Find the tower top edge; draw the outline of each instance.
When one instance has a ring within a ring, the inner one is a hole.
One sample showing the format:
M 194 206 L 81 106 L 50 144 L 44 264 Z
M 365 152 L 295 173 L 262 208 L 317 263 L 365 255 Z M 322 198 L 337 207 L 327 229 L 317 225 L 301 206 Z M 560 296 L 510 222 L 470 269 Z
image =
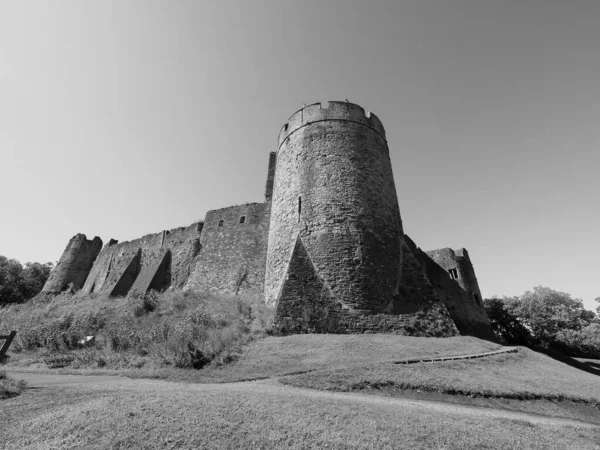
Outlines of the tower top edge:
M 345 101 L 330 101 L 325 104 L 319 102 L 304 106 L 293 114 L 283 126 L 280 131 L 279 135 L 278 144 L 280 145 L 295 131 L 314 122 L 333 120 L 353 122 L 364 125 L 374 130 L 385 139 L 385 130 L 380 120 L 374 113 L 367 111 L 359 105 Z

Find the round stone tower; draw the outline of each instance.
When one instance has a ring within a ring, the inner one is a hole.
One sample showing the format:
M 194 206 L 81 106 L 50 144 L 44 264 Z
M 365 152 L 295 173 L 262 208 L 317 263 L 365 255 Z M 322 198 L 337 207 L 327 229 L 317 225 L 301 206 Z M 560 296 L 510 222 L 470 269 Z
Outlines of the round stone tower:
M 356 104 L 334 101 L 325 108 L 318 103 L 307 106 L 292 115 L 279 134 L 268 246 L 265 294 L 267 303 L 275 307 L 280 301 L 293 254 L 301 243 L 317 277 L 333 298 L 347 310 L 371 314 L 389 311 L 400 283 L 402 225 L 384 128 L 379 119 Z

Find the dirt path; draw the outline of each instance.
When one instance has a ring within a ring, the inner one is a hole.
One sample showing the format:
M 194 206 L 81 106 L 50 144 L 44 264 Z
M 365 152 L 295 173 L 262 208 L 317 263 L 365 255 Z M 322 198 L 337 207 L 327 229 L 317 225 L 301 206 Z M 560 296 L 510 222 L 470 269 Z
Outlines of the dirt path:
M 16 372 L 8 372 L 13 378 L 26 380 L 31 388 L 51 388 L 59 386 L 64 389 L 70 386 L 77 387 L 83 385 L 91 389 L 104 389 L 108 388 L 116 390 L 126 388 L 134 390 L 144 390 L 150 389 L 164 391 L 226 393 L 238 392 L 245 393 L 290 395 L 316 399 L 323 399 L 338 402 L 349 402 L 357 404 L 385 405 L 393 407 L 467 416 L 474 418 L 480 417 L 526 421 L 533 424 L 559 426 L 571 426 L 583 428 L 600 428 L 600 425 L 569 419 L 563 419 L 500 409 L 470 406 L 433 401 L 409 399 L 405 398 L 375 396 L 356 393 L 343 393 L 299 388 L 281 384 L 277 380 L 271 379 L 257 381 L 220 384 L 191 384 L 149 379 L 132 379 L 118 376 L 102 375 L 70 375 L 48 374 Z

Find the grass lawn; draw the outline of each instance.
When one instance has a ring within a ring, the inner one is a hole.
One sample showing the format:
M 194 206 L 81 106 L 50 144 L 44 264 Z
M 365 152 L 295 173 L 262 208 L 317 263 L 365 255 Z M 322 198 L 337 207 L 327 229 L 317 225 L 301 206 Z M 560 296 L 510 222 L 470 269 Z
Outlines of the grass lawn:
M 577 427 L 564 424 L 538 423 L 518 419 L 491 417 L 475 412 L 441 411 L 424 404 L 418 405 L 402 404 L 399 400 L 304 390 L 264 383 L 239 383 L 227 385 L 193 385 L 152 380 L 127 380 L 113 383 L 101 382 L 31 390 L 18 397 L 6 401 L 0 439 L 0 448 L 55 449 L 209 448 L 228 449 L 296 449 L 317 448 L 340 449 L 556 449 L 594 449 L 600 441 L 600 428 Z
M 492 351 L 502 348 L 497 344 L 467 336 L 447 338 L 423 338 L 403 336 L 374 334 L 352 335 L 305 334 L 280 337 L 271 336 L 254 341 L 245 347 L 239 359 L 229 364 L 211 366 L 201 370 L 145 367 L 114 370 L 110 368 L 86 368 L 74 369 L 70 367 L 58 369 L 60 373 L 99 374 L 117 374 L 140 378 L 157 378 L 193 382 L 227 382 L 274 377 L 310 371 L 334 368 L 360 364 L 375 364 L 385 361 L 394 361 L 413 357 L 442 356 Z M 31 351 L 13 355 L 9 367 L 36 371 L 48 371 L 44 364 L 39 363 L 43 358 Z M 134 353 L 123 353 L 121 358 L 133 360 L 140 357 Z
M 600 377 L 571 367 L 542 354 L 521 347 L 518 353 L 494 356 L 473 360 L 451 361 L 401 365 L 386 363 L 327 369 L 284 378 L 282 382 L 296 386 L 338 391 L 361 391 L 415 389 L 473 396 L 525 399 L 567 399 L 600 405 Z

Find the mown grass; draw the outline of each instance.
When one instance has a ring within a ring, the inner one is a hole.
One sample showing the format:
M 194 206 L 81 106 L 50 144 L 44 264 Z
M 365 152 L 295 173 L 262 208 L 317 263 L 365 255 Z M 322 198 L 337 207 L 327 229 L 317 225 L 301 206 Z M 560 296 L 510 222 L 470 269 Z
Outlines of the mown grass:
M 375 364 L 384 361 L 392 361 L 421 356 L 426 357 L 476 353 L 496 350 L 502 348 L 500 345 L 473 337 L 463 336 L 447 338 L 430 338 L 377 334 L 346 335 L 308 334 L 281 337 L 271 336 L 251 344 L 234 364 L 220 372 L 225 376 L 226 372 L 249 378 L 262 378 L 325 369 L 353 366 L 359 364 Z
M 362 396 L 332 395 L 328 393 L 246 383 L 227 385 L 188 385 L 145 380 L 116 385 L 98 383 L 43 390 L 9 400 L 3 422 L 4 428 L 0 436 L 0 447 L 36 449 L 107 449 L 210 448 L 303 449 L 311 448 L 344 449 L 555 449 L 595 449 L 600 439 L 599 429 L 552 424 L 536 423 L 517 417 L 513 419 L 489 416 L 485 414 L 429 408 L 427 404 L 402 404 L 389 399 Z
M 5 371 L 0 371 L 0 400 L 9 398 L 14 397 L 18 395 L 26 388 L 27 384 L 24 380 L 15 380 L 7 375 Z
M 492 356 L 479 359 L 410 364 L 406 365 L 385 363 L 353 366 L 321 370 L 284 378 L 282 382 L 294 386 L 336 391 L 358 391 L 366 393 L 380 391 L 391 393 L 408 389 L 439 392 L 439 393 L 477 397 L 521 399 L 571 400 L 600 406 L 600 377 L 573 368 L 544 355 L 525 348 L 520 348 L 518 353 Z
M 156 369 L 165 367 L 188 368 L 200 368 L 204 366 L 225 364 L 236 359 L 245 345 L 268 332 L 272 321 L 272 313 L 263 303 L 261 297 L 248 295 L 232 296 L 218 296 L 206 293 L 168 291 L 162 294 L 151 293 L 141 297 L 115 298 L 63 294 L 58 296 L 41 296 L 28 303 L 0 308 L 0 329 L 17 330 L 17 335 L 11 347 L 13 359 L 29 365 L 39 365 L 43 361 L 48 368 L 68 367 L 72 369 L 101 368 L 117 370 L 143 368 Z M 84 346 L 79 343 L 86 336 L 94 336 L 94 342 Z

